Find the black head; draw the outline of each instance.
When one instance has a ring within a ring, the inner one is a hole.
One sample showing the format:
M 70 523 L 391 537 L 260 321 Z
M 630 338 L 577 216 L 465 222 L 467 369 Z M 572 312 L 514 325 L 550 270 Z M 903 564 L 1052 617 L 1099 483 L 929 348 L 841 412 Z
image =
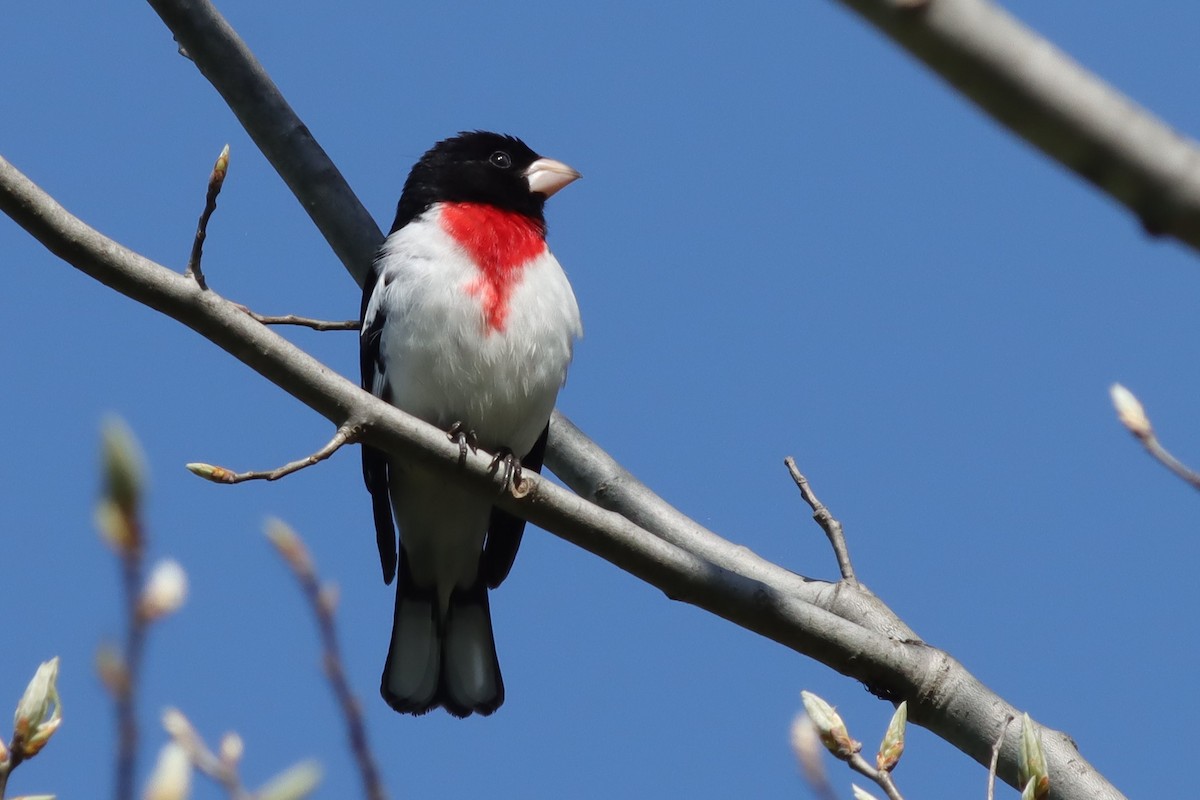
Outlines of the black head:
M 542 158 L 517 137 L 481 131 L 462 133 L 439 142 L 421 157 L 408 176 L 398 205 L 396 218 L 391 230 L 395 232 L 437 202 L 470 202 L 483 203 L 523 214 L 544 225 L 543 205 L 549 195 L 579 175 L 565 165 Z M 542 175 L 539 182 L 529 171 L 536 162 L 550 166 L 551 178 L 546 180 L 546 171 L 535 168 Z

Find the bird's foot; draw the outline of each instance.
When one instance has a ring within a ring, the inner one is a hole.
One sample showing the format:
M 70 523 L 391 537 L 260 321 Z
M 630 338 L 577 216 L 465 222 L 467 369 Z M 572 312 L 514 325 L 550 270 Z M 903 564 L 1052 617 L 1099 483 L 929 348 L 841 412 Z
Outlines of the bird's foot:
M 464 466 L 468 449 L 473 453 L 477 453 L 477 437 L 475 431 L 467 429 L 461 421 L 456 421 L 447 432 L 448 439 L 452 442 L 457 444 L 459 448 L 459 467 Z
M 503 478 L 506 491 L 510 491 L 516 486 L 520 484 L 522 479 L 522 466 L 519 458 L 508 447 L 503 447 L 497 450 L 488 469 L 495 474 L 503 463 Z

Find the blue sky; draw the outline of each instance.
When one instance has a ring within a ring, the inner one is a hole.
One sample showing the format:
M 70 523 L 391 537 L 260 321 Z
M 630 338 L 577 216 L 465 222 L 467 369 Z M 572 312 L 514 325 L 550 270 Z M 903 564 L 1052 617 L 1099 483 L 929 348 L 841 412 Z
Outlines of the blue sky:
M 509 131 L 586 175 L 548 204 L 550 239 L 580 298 L 586 332 L 559 407 L 638 476 L 701 523 L 798 572 L 831 579 L 837 567 L 781 464 L 792 454 L 845 527 L 860 577 L 930 642 L 949 651 L 1002 696 L 1076 739 L 1084 755 L 1131 797 L 1163 796 L 1188 784 L 1196 701 L 1197 496 L 1145 456 L 1113 419 L 1106 388 L 1117 379 L 1140 395 L 1169 448 L 1200 465 L 1198 263 L 1176 243 L 1148 239 L 1127 213 L 990 122 L 857 18 L 830 3 L 749 4 L 691 12 L 633 4 L 534 3 L 515 8 L 351 2 L 329 5 L 230 1 L 220 5 L 383 227 L 410 165 L 434 140 L 469 127 Z M 189 476 L 182 464 L 200 459 L 242 470 L 280 465 L 325 443 L 330 425 L 189 330 L 108 290 L 50 256 L 8 220 L 0 220 L 6 458 L 0 461 L 0 583 L 8 600 L 0 658 L 0 710 L 14 703 L 39 661 L 60 654 L 66 721 L 48 750 L 14 774 L 12 792 L 104 797 L 110 787 L 111 711 L 91 668 L 96 644 L 119 633 L 117 568 L 93 530 L 100 420 L 116 412 L 139 434 L 153 474 L 147 512 L 153 555 L 179 558 L 192 580 L 188 606 L 153 631 L 143 685 L 144 775 L 160 742 L 159 709 L 178 705 L 210 740 L 232 728 L 246 739 L 245 780 L 254 786 L 293 761 L 316 756 L 327 769 L 321 797 L 355 797 L 359 788 L 318 662 L 315 632 L 295 586 L 260 534 L 267 515 L 281 516 L 307 538 L 324 577 L 341 586 L 339 617 L 349 676 L 365 707 L 373 745 L 393 796 L 806 797 L 787 746 L 787 727 L 806 688 L 840 707 L 857 738 L 876 743 L 892 711 L 850 679 L 662 594 L 549 534 L 529 532 L 513 575 L 492 601 L 508 701 L 488 720 L 397 717 L 376 695 L 391 620 L 392 590 L 382 584 L 355 452 L 278 483 L 216 487 Z M 214 290 L 263 312 L 346 318 L 357 314 L 359 292 L 290 194 L 147 5 L 77 6 L 68 14 L 24 3 L 8 8 L 0 64 L 0 152 L 91 225 L 165 265 L 184 266 L 211 162 L 228 141 L 233 163 L 206 245 L 205 269 Z M 1090 68 L 1186 133 L 1200 131 L 1191 3 L 1154 15 L 1128 5 L 1075 6 L 1019 2 L 1008 7 Z M 915 729 L 896 777 L 909 797 L 983 797 L 984 770 L 933 736 Z M 357 371 L 352 333 L 288 334 L 338 372 Z M 829 765 L 845 797 L 850 773 Z

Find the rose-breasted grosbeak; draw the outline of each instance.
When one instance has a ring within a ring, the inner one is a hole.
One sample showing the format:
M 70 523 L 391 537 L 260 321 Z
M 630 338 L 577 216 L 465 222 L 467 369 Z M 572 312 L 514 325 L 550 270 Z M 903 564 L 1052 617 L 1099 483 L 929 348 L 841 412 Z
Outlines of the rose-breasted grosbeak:
M 391 231 L 380 250 L 363 291 L 360 351 L 363 387 L 397 407 L 446 430 L 459 442 L 518 460 L 525 469 L 541 470 L 549 419 L 571 358 L 574 340 L 583 334 L 577 304 L 568 280 L 545 242 L 544 200 L 580 176 L 569 166 L 540 156 L 517 138 L 484 132 L 466 132 L 438 143 L 418 160 L 405 183 Z M 493 638 L 488 595 L 509 574 L 526 522 L 493 506 L 491 500 L 368 446 L 362 447 L 364 479 L 372 497 L 376 534 L 385 583 L 398 574 L 393 512 L 399 531 L 398 576 L 393 632 L 381 685 L 382 696 L 396 711 L 421 714 L 441 705 L 454 715 L 490 714 L 503 703 L 504 690 Z

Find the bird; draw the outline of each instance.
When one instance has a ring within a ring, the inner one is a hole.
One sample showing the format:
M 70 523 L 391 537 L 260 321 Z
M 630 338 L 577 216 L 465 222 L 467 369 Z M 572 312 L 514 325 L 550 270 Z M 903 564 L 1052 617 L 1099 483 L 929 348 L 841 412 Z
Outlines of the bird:
M 505 481 L 519 480 L 521 469 L 541 471 L 551 415 L 582 329 L 579 306 L 563 269 L 546 244 L 545 201 L 581 175 L 562 162 L 540 156 L 517 137 L 484 131 L 466 131 L 436 143 L 413 166 L 403 186 L 392 228 L 378 252 L 363 287 L 360 340 L 362 387 L 389 403 L 447 432 L 464 462 L 468 446 L 494 453 L 493 468 L 504 467 Z M 394 710 L 419 716 L 440 707 L 456 717 L 491 714 L 505 701 L 492 625 L 488 593 L 508 576 L 521 541 L 526 521 L 493 505 L 493 498 L 473 492 L 419 466 L 363 444 L 363 479 L 370 494 L 383 580 L 397 583 L 392 634 L 381 680 L 381 695 Z

